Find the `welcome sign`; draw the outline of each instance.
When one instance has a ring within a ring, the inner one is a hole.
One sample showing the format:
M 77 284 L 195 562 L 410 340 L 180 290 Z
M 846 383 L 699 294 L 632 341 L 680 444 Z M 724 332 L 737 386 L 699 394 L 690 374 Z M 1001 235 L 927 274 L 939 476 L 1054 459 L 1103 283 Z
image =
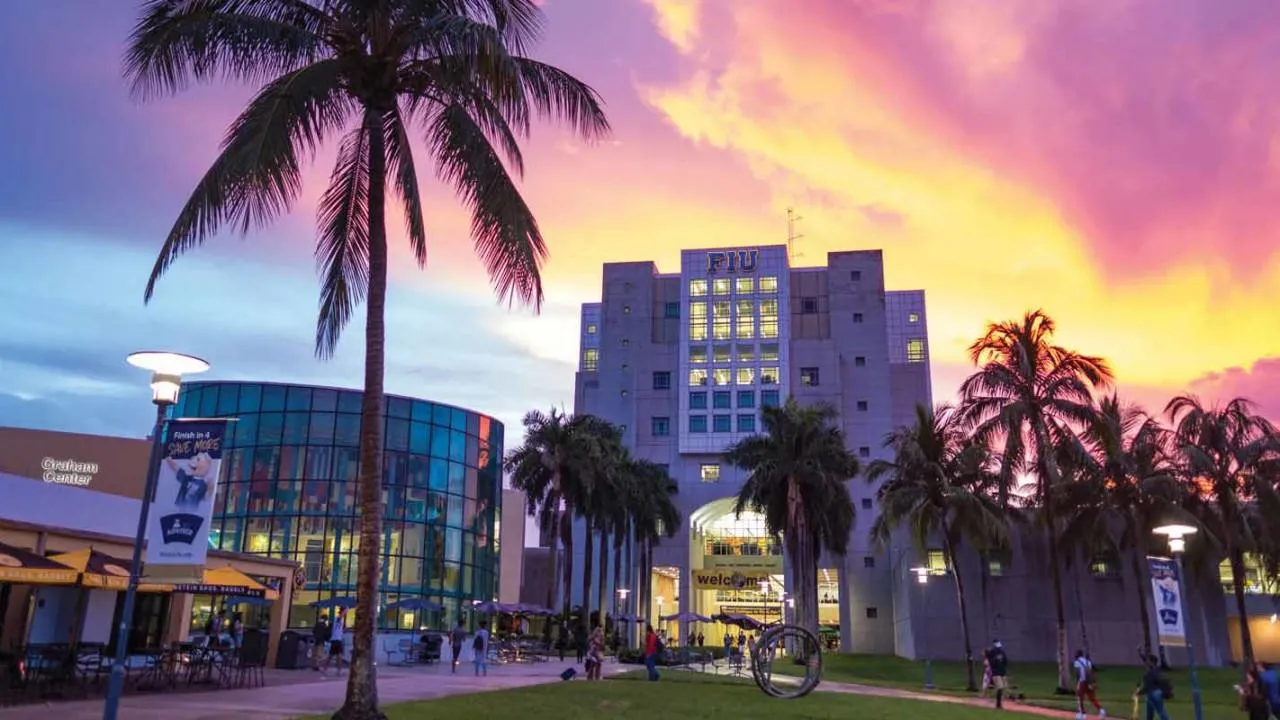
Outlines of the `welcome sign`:
M 727 589 L 732 590 L 757 589 L 760 583 L 770 578 L 770 573 L 759 571 L 724 571 L 716 569 L 693 571 L 693 585 L 695 589 Z
M 1186 633 L 1185 620 L 1182 610 L 1182 597 L 1177 562 L 1164 558 L 1148 557 L 1153 597 L 1155 605 L 1158 635 L 1158 640 L 1161 645 L 1179 647 L 1186 646 Z
M 206 421 L 171 422 L 157 472 L 158 480 L 150 516 L 146 561 L 148 577 L 154 577 L 153 568 L 158 568 L 165 577 L 188 575 L 194 578 L 200 578 L 207 557 L 209 526 L 221 465 L 223 443 L 227 424 L 226 420 Z

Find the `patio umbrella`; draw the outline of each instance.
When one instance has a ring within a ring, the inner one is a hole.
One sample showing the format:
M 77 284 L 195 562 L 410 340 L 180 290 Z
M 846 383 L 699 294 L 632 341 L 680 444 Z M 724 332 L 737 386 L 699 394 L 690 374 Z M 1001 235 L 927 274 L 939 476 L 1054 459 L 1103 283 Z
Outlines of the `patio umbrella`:
M 518 606 L 505 604 L 494 601 L 486 601 L 474 603 L 471 608 L 474 611 L 487 614 L 506 614 L 518 612 Z
M 245 605 L 252 606 L 267 606 L 271 605 L 272 601 L 265 598 L 242 596 L 228 598 L 224 604 L 225 606 L 230 607 Z
M 533 616 L 544 616 L 548 617 L 556 614 L 555 611 L 535 605 L 520 603 L 515 606 L 515 613 Z
M 78 573 L 77 585 L 84 587 L 119 591 L 127 590 L 130 576 L 130 562 L 113 557 L 90 547 L 82 550 L 54 555 L 48 559 L 73 569 Z M 170 586 L 157 584 L 139 583 L 138 592 L 166 592 L 171 590 Z
M 425 598 L 411 598 L 392 603 L 386 606 L 385 610 L 436 611 L 444 611 L 444 606 Z
M 173 586 L 173 591 L 179 593 L 220 595 L 228 595 L 276 600 L 280 597 L 278 591 L 269 588 L 233 567 L 206 568 L 200 583 L 177 584 Z
M 47 585 L 72 585 L 76 583 L 79 574 L 77 570 L 34 553 L 1 543 L 0 544 L 0 583 L 34 584 Z
M 354 608 L 356 604 L 356 598 L 351 596 L 337 596 L 327 599 L 310 603 L 310 607 L 321 609 L 337 608 L 348 609 Z
M 661 619 L 665 621 L 677 621 L 682 623 L 701 622 L 712 622 L 712 618 L 695 613 L 691 611 L 687 611 L 662 617 Z

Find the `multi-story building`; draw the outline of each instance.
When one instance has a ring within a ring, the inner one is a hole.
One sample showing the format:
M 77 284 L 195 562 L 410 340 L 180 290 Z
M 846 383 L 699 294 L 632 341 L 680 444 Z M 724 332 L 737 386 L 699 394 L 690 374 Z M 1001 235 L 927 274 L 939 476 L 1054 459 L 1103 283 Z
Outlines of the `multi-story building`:
M 744 248 L 685 250 L 678 273 L 661 274 L 652 261 L 605 264 L 601 302 L 583 305 L 575 411 L 598 415 L 621 426 L 634 455 L 665 465 L 679 484 L 678 501 L 686 527 L 655 549 L 654 614 L 744 612 L 769 620 L 785 612 L 786 569 L 779 547 L 767 537 L 761 517 L 750 513 L 735 517 L 731 505 L 746 476 L 721 456 L 730 444 L 761 431 L 760 409 L 794 397 L 801 403 L 828 403 L 837 409 L 849 446 L 864 462 L 883 455 L 883 438 L 898 424 L 908 421 L 916 403 L 931 403 L 925 305 L 923 291 L 886 292 L 881 251 L 833 252 L 824 267 L 791 268 L 785 245 Z M 855 478 L 849 484 L 859 514 L 845 558 L 823 557 L 819 573 L 821 622 L 839 627 L 842 648 L 858 652 L 895 652 L 891 562 L 868 542 L 868 529 L 875 516 L 875 488 Z M 685 628 L 667 627 L 668 632 L 680 636 Z M 635 579 L 623 578 L 616 586 L 632 585 Z

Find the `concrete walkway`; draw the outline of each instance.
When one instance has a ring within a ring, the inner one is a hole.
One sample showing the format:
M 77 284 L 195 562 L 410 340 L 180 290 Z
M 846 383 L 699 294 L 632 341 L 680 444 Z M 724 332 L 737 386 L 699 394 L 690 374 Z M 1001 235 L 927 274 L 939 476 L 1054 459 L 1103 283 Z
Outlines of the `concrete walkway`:
M 949 704 L 954 704 L 988 708 L 993 708 L 994 700 L 970 697 L 954 696 L 902 690 L 877 686 L 823 681 L 815 691 L 820 692 L 839 693 L 881 697 L 907 699 Z M 1003 703 L 1005 711 L 1044 717 L 1065 718 L 1074 718 L 1076 713 L 1027 705 L 1007 700 Z

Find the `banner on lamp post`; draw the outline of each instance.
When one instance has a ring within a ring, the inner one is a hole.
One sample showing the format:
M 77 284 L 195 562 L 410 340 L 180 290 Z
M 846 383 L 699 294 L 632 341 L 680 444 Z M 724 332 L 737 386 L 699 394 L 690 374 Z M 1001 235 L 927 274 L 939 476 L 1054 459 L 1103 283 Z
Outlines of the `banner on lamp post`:
M 207 555 L 211 516 L 220 470 L 227 420 L 201 420 L 170 422 L 158 467 L 156 490 L 150 515 L 146 559 L 146 576 L 150 579 L 197 582 L 202 578 Z
M 1148 557 L 1149 571 L 1157 624 L 1158 641 L 1160 645 L 1172 647 L 1184 647 L 1187 643 L 1185 618 L 1183 612 L 1181 581 L 1177 562 L 1173 559 L 1153 557 Z

